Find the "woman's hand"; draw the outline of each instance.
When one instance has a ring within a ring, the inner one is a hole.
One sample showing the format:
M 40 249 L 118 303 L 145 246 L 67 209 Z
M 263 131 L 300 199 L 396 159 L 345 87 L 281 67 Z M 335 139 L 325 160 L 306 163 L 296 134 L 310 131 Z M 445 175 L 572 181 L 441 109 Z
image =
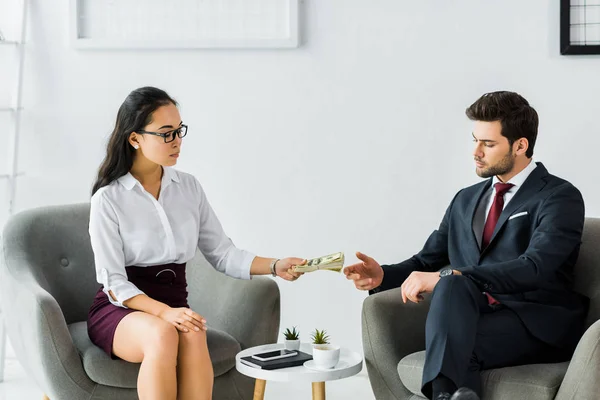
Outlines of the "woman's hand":
M 183 307 L 181 308 L 175 308 L 167 307 L 158 314 L 158 317 L 172 324 L 181 332 L 200 331 L 207 331 L 206 320 L 200 315 L 188 308 Z
M 294 272 L 292 269 L 293 266 L 306 264 L 307 260 L 299 258 L 292 257 L 279 259 L 275 265 L 275 271 L 278 276 L 286 280 L 290 281 L 294 281 L 298 279 L 303 273 Z

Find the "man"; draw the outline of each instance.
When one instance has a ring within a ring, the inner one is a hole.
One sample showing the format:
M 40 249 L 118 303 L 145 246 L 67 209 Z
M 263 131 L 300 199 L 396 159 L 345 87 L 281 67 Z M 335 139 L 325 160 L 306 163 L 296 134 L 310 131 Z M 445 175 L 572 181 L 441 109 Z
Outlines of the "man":
M 569 359 L 582 333 L 587 299 L 571 290 L 574 265 L 578 256 L 584 220 L 584 204 L 580 192 L 570 183 L 548 173 L 544 165 L 532 160 L 538 125 L 538 114 L 519 94 L 504 91 L 485 94 L 466 110 L 466 114 L 474 123 L 473 138 L 476 173 L 487 180 L 459 191 L 450 204 L 438 230 L 434 231 L 418 254 L 398 264 L 381 266 L 372 258 L 357 252 L 360 262 L 345 268 L 344 272 L 358 289 L 377 292 L 401 286 L 403 301 L 421 302 L 424 293 L 433 293 L 426 323 L 426 356 L 421 389 L 429 399 L 447 399 L 460 387 L 470 388 L 481 396 L 480 370 L 523 364 L 564 361 Z

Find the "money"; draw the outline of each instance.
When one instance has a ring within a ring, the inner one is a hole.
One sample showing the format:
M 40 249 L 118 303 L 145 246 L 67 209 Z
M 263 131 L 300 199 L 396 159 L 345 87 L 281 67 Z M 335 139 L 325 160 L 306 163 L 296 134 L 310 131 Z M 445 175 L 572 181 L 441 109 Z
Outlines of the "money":
M 308 272 L 312 272 L 318 270 L 328 270 L 338 272 L 342 270 L 344 263 L 344 252 L 335 253 L 321 257 L 315 258 L 308 260 L 306 264 L 292 267 L 292 271 L 303 273 Z

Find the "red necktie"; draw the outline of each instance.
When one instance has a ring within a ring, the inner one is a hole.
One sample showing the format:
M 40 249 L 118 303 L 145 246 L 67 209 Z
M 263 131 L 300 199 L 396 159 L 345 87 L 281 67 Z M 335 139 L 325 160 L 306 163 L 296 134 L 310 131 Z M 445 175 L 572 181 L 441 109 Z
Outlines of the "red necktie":
M 483 234 L 481 250 L 485 249 L 488 245 L 490 241 L 497 223 L 500 215 L 504 207 L 504 194 L 514 185 L 512 184 L 497 183 L 494 185 L 496 194 L 491 208 L 485 223 Z M 484 292 L 490 305 L 500 304 L 499 302 L 486 292 Z
M 497 183 L 494 185 L 496 194 L 494 200 L 487 217 L 484 228 L 483 233 L 481 248 L 483 250 L 488 246 L 491 239 L 500 215 L 504 207 L 504 194 L 514 185 L 512 184 Z

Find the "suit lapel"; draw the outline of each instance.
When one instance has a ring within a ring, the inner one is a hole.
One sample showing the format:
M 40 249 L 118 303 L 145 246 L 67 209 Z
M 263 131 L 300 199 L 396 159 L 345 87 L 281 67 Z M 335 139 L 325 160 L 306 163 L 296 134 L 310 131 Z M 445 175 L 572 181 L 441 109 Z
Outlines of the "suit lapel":
M 492 180 L 490 177 L 485 183 L 479 190 L 472 198 L 470 203 L 468 207 L 468 215 L 472 216 L 470 218 L 469 229 L 471 232 L 471 240 L 472 244 L 477 251 L 477 255 L 480 251 L 479 245 L 473 229 L 473 225 L 476 212 L 479 204 L 485 192 L 489 190 L 491 186 Z
M 512 214 L 522 206 L 523 206 L 525 202 L 542 189 L 546 184 L 546 177 L 549 173 L 542 163 L 537 163 L 537 167 L 532 172 L 515 195 L 506 206 L 503 210 L 496 225 L 492 236 L 490 240 L 490 244 L 494 241 L 499 232 Z M 487 248 L 482 251 L 481 256 L 485 253 Z

